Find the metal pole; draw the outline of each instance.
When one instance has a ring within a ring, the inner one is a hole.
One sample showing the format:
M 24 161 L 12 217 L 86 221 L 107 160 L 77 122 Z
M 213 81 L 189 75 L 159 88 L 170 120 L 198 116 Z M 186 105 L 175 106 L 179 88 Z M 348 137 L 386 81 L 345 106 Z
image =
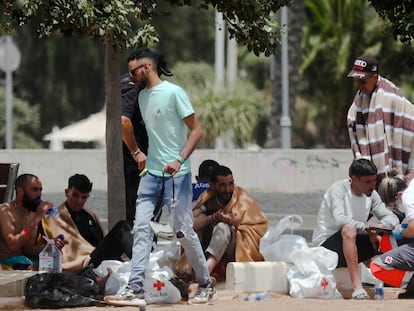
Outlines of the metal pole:
M 285 29 L 285 34 L 282 34 L 281 39 L 281 66 L 282 88 L 282 114 L 280 122 L 281 130 L 281 149 L 291 149 L 291 128 L 292 124 L 291 119 L 289 113 L 289 93 L 288 52 L 288 28 L 287 30 L 288 20 L 287 7 L 285 6 L 281 8 L 281 24 Z
M 235 39 L 234 38 L 230 39 L 230 34 L 228 34 L 227 49 L 227 86 L 230 91 L 234 90 L 235 86 L 236 86 L 237 76 L 238 57 L 237 52 L 237 43 Z
M 222 14 L 216 10 L 215 17 L 215 86 L 215 90 L 222 90 L 224 87 L 224 54 L 225 32 L 225 27 Z
M 7 70 L 9 71 L 6 71 L 6 92 L 5 96 L 6 110 L 5 118 L 6 128 L 6 143 L 5 145 L 6 149 L 12 149 L 13 147 L 12 130 L 12 86 L 13 84 L 12 71 Z

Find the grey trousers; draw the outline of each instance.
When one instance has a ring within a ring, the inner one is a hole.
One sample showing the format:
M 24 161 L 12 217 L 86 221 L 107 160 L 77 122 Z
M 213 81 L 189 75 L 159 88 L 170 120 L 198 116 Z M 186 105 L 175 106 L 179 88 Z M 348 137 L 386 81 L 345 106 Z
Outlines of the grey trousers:
M 235 248 L 236 232 L 235 227 L 222 222 L 219 222 L 213 227 L 212 236 L 209 244 L 205 252 L 212 255 L 218 262 L 222 259 L 224 259 L 228 262 L 235 261 Z

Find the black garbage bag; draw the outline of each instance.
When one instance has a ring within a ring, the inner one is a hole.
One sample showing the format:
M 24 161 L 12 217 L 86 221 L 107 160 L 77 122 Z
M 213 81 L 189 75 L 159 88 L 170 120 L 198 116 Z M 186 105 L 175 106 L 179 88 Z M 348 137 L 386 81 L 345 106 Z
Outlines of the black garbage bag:
M 91 266 L 67 275 L 60 273 L 42 273 L 34 275 L 27 280 L 25 287 L 25 296 L 26 304 L 32 308 L 61 308 L 89 306 L 95 305 L 96 299 L 94 298 L 98 293 L 98 284 Z

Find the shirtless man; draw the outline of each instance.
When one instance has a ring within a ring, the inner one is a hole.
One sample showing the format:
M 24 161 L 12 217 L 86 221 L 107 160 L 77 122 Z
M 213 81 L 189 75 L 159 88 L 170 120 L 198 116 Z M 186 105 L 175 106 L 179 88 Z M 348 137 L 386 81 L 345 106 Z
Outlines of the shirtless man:
M 22 174 L 16 179 L 15 184 L 16 199 L 12 201 L 0 205 L 0 262 L 5 269 L 35 269 L 33 259 L 37 260 L 39 253 L 45 245 L 45 241 L 39 237 L 38 229 L 38 225 L 49 209 L 53 207 L 53 203 L 44 201 L 39 204 L 38 201 L 41 196 L 42 189 L 42 185 L 37 176 L 30 174 Z M 56 245 L 60 250 L 68 241 L 63 241 L 58 237 L 54 237 Z

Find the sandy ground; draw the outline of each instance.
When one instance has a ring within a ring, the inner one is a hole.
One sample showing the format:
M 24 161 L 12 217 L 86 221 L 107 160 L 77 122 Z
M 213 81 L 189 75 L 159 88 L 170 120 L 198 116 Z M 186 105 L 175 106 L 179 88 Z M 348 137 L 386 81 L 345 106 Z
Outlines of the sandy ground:
M 333 300 L 311 299 L 301 299 L 275 293 L 271 293 L 271 299 L 266 301 L 243 301 L 244 294 L 239 294 L 224 290 L 220 290 L 218 298 L 208 304 L 200 305 L 191 305 L 186 303 L 170 305 L 146 305 L 146 311 L 175 311 L 212 310 L 213 308 L 222 311 L 251 311 L 255 309 L 254 311 L 273 311 L 277 310 L 284 311 L 295 311 L 300 310 L 313 311 L 334 310 L 349 311 L 384 310 L 391 311 L 396 310 L 400 311 L 405 310 L 412 310 L 414 300 L 398 300 L 393 297 L 391 298 L 386 296 L 384 301 L 367 300 L 363 301 L 359 301 L 347 299 Z M 117 309 L 121 311 L 137 311 L 139 307 L 121 307 L 107 306 L 95 307 L 87 307 L 66 309 L 58 309 L 61 310 L 100 311 Z M 20 302 L 12 301 L 8 304 L 0 304 L 1 310 L 29 310 Z

